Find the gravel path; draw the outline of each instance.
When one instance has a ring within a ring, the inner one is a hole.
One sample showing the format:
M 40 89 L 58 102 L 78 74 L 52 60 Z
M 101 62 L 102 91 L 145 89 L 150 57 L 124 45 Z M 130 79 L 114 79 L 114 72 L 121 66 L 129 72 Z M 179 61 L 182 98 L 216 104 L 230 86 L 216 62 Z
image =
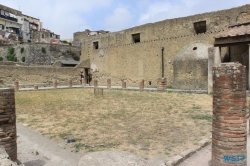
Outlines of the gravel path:
M 17 124 L 17 131 L 18 139 L 17 137 L 18 156 L 18 160 L 22 162 L 25 166 L 77 166 L 78 163 L 80 159 L 84 154 L 82 153 L 78 153 L 72 152 L 71 153 L 72 149 L 60 147 L 56 142 L 42 135 L 36 131 L 24 126 L 20 124 Z

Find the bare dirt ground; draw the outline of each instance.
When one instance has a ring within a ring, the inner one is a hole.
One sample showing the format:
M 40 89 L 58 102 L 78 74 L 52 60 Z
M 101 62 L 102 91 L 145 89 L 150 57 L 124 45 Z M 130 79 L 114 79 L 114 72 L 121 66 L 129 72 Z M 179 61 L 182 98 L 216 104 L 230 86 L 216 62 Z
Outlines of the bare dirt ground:
M 212 106 L 212 96 L 204 94 L 167 93 L 114 90 L 105 90 L 103 96 L 95 96 L 92 89 L 67 89 L 63 90 L 16 92 L 16 99 L 17 121 L 22 124 L 27 123 L 30 127 L 51 138 L 59 144 L 63 144 L 71 137 L 75 138 L 76 142 L 70 144 L 65 147 L 85 153 L 106 150 L 113 150 L 113 149 L 131 152 L 148 159 L 160 157 L 169 158 L 191 148 L 195 148 L 198 146 L 197 142 L 203 139 L 211 136 Z
M 62 145 L 64 144 L 58 145 L 58 143 L 46 136 L 41 135 L 40 133 L 34 130 L 24 126 L 21 124 L 17 124 L 17 131 L 18 137 L 17 141 L 18 151 L 18 160 L 26 166 L 77 166 L 78 163 L 80 159 L 84 154 L 80 152 L 74 153 L 76 152 L 72 152 L 73 149 L 67 148 L 63 148 Z

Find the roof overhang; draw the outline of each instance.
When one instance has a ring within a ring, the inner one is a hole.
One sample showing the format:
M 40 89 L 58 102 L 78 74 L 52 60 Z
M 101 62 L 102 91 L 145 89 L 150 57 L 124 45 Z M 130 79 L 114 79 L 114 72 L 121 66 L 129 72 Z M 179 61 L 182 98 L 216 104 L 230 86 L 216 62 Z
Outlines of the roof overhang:
M 224 46 L 241 45 L 250 44 L 250 24 L 240 24 L 242 25 L 238 25 L 229 27 L 229 29 L 221 32 L 214 36 L 215 40 L 214 46 L 219 46 L 223 47 Z

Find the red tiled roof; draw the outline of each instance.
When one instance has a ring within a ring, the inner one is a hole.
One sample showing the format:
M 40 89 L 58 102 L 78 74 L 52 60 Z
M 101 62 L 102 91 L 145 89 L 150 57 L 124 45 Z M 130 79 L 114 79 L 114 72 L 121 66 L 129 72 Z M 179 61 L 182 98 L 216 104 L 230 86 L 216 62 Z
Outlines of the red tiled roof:
M 233 37 L 237 36 L 250 35 L 250 24 L 247 25 L 235 26 L 231 28 L 230 28 L 227 30 L 221 32 L 216 35 L 215 34 L 215 38 L 220 38 Z

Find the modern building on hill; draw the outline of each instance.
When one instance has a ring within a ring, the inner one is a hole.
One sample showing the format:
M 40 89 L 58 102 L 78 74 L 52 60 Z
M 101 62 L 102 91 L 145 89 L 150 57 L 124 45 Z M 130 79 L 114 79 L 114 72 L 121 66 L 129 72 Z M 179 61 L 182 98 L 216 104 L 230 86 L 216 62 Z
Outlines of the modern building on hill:
M 29 16 L 22 14 L 22 12 L 8 7 L 0 4 L 0 42 L 5 43 L 9 43 L 10 41 L 23 42 L 47 43 L 49 43 L 55 41 L 60 41 L 60 35 L 58 35 L 54 33 L 49 30 L 43 29 L 42 24 L 42 23 L 39 19 Z
M 179 18 L 169 19 L 154 23 L 145 24 L 116 32 L 88 36 L 88 31 L 80 33 L 76 32 L 74 35 L 74 43 L 81 44 L 81 62 L 86 65 L 82 66 L 86 74 L 91 71 L 93 78 L 98 80 L 99 85 L 107 85 L 107 78 L 111 78 L 112 85 L 121 85 L 121 81 L 126 81 L 128 86 L 138 86 L 141 80 L 145 80 L 145 87 L 157 87 L 157 79 L 162 77 L 166 78 L 168 87 L 179 89 L 206 90 L 211 91 L 212 83 L 212 67 L 218 65 L 222 62 L 233 62 L 237 61 L 245 65 L 247 69 L 247 77 L 248 85 L 250 85 L 249 67 L 250 21 L 250 5 L 245 5 L 240 7 Z

